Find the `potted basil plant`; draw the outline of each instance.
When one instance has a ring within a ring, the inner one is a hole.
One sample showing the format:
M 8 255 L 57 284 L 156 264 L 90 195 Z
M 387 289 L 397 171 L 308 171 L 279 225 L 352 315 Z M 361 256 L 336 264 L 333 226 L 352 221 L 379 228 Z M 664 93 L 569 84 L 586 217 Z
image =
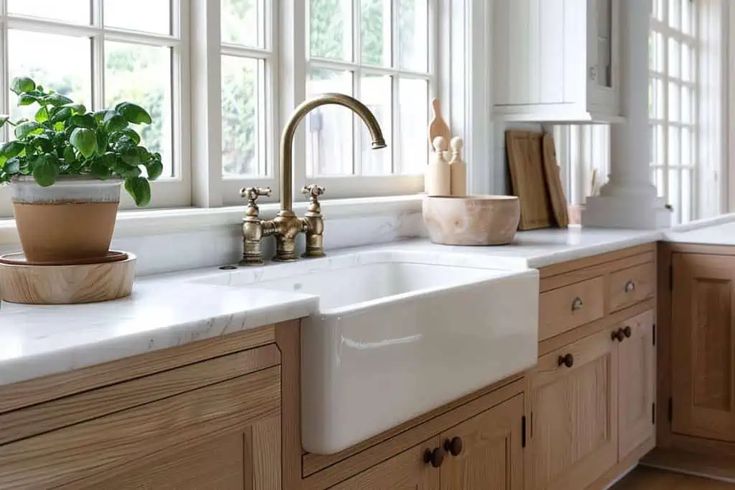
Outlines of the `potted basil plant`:
M 18 97 L 18 106 L 32 106 L 35 110 L 33 119 L 10 120 L 9 116 L 0 116 L 0 127 L 10 124 L 13 139 L 0 147 L 0 183 L 9 183 L 16 221 L 23 251 L 29 263 L 61 263 L 102 258 L 107 254 L 114 229 L 122 184 L 138 206 L 148 205 L 151 197 L 150 181 L 159 177 L 163 170 L 160 154 L 150 151 L 140 144 L 141 138 L 134 126 L 152 123 L 147 111 L 135 104 L 123 101 L 112 108 L 93 112 L 63 95 L 46 89 L 28 77 L 12 79 L 11 89 Z

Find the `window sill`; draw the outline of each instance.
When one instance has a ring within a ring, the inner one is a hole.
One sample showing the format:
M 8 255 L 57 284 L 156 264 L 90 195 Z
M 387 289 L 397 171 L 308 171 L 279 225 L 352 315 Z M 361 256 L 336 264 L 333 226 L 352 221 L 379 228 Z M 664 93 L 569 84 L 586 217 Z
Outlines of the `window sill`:
M 118 213 L 115 236 L 124 237 L 167 234 L 237 225 L 241 223 L 246 205 L 242 205 L 217 208 L 182 208 L 147 210 L 125 210 Z M 322 211 L 326 219 L 369 216 L 391 213 L 421 212 L 422 194 L 400 196 L 341 199 L 325 200 L 321 201 Z M 14 219 L 0 220 L 0 245 L 17 244 L 19 241 Z M 259 205 L 261 218 L 268 219 L 275 217 L 280 208 L 280 203 L 267 203 Z M 294 211 L 301 215 L 306 211 L 307 202 L 294 203 Z

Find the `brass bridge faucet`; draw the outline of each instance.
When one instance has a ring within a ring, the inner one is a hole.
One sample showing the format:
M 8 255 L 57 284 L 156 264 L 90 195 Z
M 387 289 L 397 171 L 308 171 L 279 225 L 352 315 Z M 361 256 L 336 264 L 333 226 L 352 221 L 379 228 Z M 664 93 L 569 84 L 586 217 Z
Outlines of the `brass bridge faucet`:
M 259 209 L 256 202 L 259 196 L 268 196 L 271 192 L 270 188 L 249 187 L 241 189 L 241 196 L 248 200 L 243 226 L 243 234 L 244 250 L 241 265 L 258 265 L 263 264 L 262 248 L 261 244 L 263 237 L 276 236 L 276 254 L 273 261 L 296 261 L 295 238 L 302 231 L 306 236 L 306 249 L 303 257 L 324 257 L 323 235 L 324 223 L 318 198 L 326 191 L 323 187 L 313 184 L 304 187 L 301 192 L 309 196 L 310 202 L 303 218 L 298 218 L 292 210 L 293 200 L 293 141 L 298 125 L 307 113 L 322 105 L 334 104 L 346 107 L 358 115 L 366 125 L 371 135 L 373 150 L 387 147 L 378 122 L 370 110 L 358 100 L 343 94 L 327 93 L 306 101 L 296 108 L 283 131 L 280 144 L 280 177 L 281 181 L 280 210 L 277 216 L 271 220 L 260 220 Z

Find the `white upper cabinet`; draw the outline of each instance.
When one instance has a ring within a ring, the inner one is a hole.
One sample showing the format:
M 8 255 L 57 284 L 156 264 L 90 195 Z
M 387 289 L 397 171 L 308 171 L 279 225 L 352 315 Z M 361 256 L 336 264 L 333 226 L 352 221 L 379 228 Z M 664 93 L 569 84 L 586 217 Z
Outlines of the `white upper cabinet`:
M 619 0 L 495 0 L 493 15 L 494 114 L 497 119 L 515 121 L 615 122 L 621 120 L 619 101 Z

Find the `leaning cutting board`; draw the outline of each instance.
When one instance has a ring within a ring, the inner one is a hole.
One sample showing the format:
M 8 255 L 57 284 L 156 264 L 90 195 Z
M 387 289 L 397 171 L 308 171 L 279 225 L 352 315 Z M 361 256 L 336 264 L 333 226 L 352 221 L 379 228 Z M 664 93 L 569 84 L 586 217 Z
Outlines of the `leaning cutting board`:
M 550 227 L 553 223 L 549 195 L 545 180 L 542 145 L 543 133 L 515 130 L 507 130 L 506 135 L 506 144 L 513 194 L 519 197 L 521 208 L 520 230 L 526 230 Z
M 569 221 L 567 200 L 563 190 L 560 174 L 560 169 L 557 162 L 555 146 L 553 136 L 547 133 L 543 137 L 543 158 L 546 181 L 553 213 L 557 226 L 561 228 L 568 228 Z

